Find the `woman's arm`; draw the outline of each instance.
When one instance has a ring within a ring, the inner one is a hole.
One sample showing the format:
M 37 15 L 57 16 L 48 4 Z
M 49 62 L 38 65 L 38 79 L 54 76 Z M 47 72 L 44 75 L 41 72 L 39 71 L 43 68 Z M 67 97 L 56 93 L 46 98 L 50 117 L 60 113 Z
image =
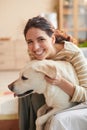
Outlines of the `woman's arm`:
M 52 79 L 47 76 L 45 76 L 46 81 L 50 83 L 51 84 L 58 86 L 60 88 L 71 97 L 71 102 L 83 102 L 87 100 L 87 85 L 86 87 L 87 84 L 84 85 L 86 86 L 82 86 L 76 85 L 74 86 L 73 84 L 62 77 L 57 77 L 56 79 Z
M 61 53 L 57 54 L 57 56 L 56 60 L 62 60 L 62 59 L 67 61 L 71 63 L 75 70 L 76 71 L 79 82 L 79 85 L 75 84 L 75 88 L 73 92 L 72 87 L 69 86 L 74 86 L 72 85 L 68 86 L 68 89 L 67 86 L 66 83 L 67 84 L 64 80 L 63 78 L 62 80 L 63 82 L 59 87 L 61 87 L 61 89 L 62 89 L 73 98 L 70 100 L 73 102 L 82 102 L 87 100 L 87 62 L 84 56 L 79 48 L 72 43 L 68 42 L 65 42 L 65 45 L 63 50 L 59 52 Z M 63 85 L 62 87 L 63 83 L 66 85 L 66 86 L 63 87 Z
M 47 76 L 45 76 L 46 81 L 50 83 L 51 84 L 58 86 L 60 88 L 72 98 L 73 94 L 74 94 L 75 88 L 72 83 L 71 83 L 62 77 L 57 77 L 56 79 L 52 79 Z

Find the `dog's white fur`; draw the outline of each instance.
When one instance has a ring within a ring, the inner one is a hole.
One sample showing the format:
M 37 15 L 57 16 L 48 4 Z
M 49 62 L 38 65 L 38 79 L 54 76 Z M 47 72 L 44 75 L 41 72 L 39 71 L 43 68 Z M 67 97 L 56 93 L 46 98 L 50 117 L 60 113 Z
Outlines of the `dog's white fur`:
M 44 94 L 46 101 L 47 106 L 54 108 L 52 109 L 48 112 L 41 116 L 40 112 L 46 108 L 45 106 L 39 109 L 39 116 L 36 121 L 36 130 L 37 128 L 39 130 L 43 128 L 41 127 L 48 119 L 51 116 L 57 112 L 58 112 L 65 109 L 70 107 L 74 105 L 74 104 L 70 102 L 70 97 L 63 91 L 57 86 L 49 84 L 44 78 L 45 75 L 49 76 L 51 78 L 56 78 L 58 76 L 62 76 L 66 79 L 72 83 L 73 83 L 73 86 L 77 84 L 77 85 L 79 84 L 77 76 L 75 71 L 72 65 L 68 62 L 64 61 L 60 61 L 44 60 L 41 61 L 35 60 L 31 61 L 30 61 L 27 66 L 23 69 L 20 75 L 19 79 L 18 79 L 13 83 L 9 86 L 12 87 L 13 87 L 13 91 L 18 95 L 23 93 L 27 91 L 32 89 L 34 90 L 33 93 L 35 92 L 41 94 L 41 93 Z M 27 78 L 27 79 L 24 80 L 23 76 Z

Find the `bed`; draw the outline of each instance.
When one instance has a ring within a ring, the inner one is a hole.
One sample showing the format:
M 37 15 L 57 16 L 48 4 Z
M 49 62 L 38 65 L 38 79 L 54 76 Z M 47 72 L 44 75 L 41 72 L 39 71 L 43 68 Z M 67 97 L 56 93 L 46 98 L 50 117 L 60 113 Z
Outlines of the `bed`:
M 9 91 L 1 91 L 0 94 L 0 130 L 19 130 L 18 119 L 18 98 L 16 97 L 15 99 L 13 93 Z

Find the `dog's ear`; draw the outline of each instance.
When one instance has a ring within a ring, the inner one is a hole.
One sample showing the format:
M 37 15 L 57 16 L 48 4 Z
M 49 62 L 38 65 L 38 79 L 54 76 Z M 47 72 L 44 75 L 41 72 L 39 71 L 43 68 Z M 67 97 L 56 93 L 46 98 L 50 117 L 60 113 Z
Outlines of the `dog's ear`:
M 51 78 L 56 78 L 57 72 L 56 67 L 54 65 L 44 64 L 40 64 L 36 65 L 34 69 L 39 72 L 41 72 L 50 77 Z

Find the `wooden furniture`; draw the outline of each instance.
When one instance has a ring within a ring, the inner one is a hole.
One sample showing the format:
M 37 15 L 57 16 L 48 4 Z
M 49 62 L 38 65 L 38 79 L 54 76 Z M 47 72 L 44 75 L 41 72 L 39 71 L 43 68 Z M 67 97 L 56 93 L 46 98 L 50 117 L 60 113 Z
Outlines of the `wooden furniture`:
M 19 130 L 19 124 L 18 119 L 14 119 L 10 120 L 0 120 L 0 130 Z
M 24 68 L 24 66 L 29 59 L 27 51 L 27 43 L 25 41 L 21 40 L 0 40 L 0 70 L 14 70 L 21 69 L 23 66 Z
M 13 94 L 8 91 L 4 91 L 0 92 L 0 130 L 19 130 L 19 125 L 18 110 L 18 101 L 17 103 L 18 99 L 17 101 L 18 98 L 14 98 Z
M 80 41 L 84 41 L 87 40 L 87 4 L 86 0 L 58 0 L 58 23 L 59 29 L 64 30 L 75 37 L 77 39 Z

